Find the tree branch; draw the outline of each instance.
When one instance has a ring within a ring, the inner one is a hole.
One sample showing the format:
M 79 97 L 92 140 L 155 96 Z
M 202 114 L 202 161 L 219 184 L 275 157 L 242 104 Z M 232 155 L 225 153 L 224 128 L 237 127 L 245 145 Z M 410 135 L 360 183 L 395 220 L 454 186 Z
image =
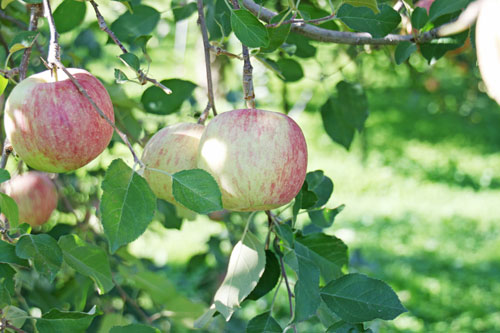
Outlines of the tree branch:
M 255 96 L 253 84 L 253 78 L 252 76 L 253 68 L 251 64 L 250 59 L 248 48 L 242 42 L 242 54 L 244 62 L 243 71 L 243 83 L 244 97 L 246 101 L 247 107 L 253 109 L 255 108 Z M 234 8 L 237 10 L 240 9 L 239 5 L 238 0 L 231 0 Z
M 203 4 L 203 0 L 197 0 L 198 19 L 198 23 L 200 27 L 201 32 L 204 46 L 204 53 L 206 72 L 208 101 L 207 106 L 203 112 L 198 120 L 198 124 L 204 124 L 208 116 L 210 110 L 211 108 L 215 117 L 217 114 L 215 104 L 212 79 L 210 57 L 210 46 L 207 29 L 205 21 Z
M 50 38 L 49 44 L 49 48 L 47 60 L 48 63 L 51 68 L 59 62 L 60 62 L 60 47 L 58 43 L 59 34 L 57 32 L 49 0 L 43 0 L 44 15 L 47 19 L 49 24 Z M 57 72 L 55 68 L 54 70 L 55 76 Z
M 128 51 L 123 44 L 109 28 L 106 23 L 104 18 L 98 9 L 98 4 L 93 0 L 89 0 L 94 9 L 96 17 L 97 18 L 100 30 L 105 31 L 108 35 L 121 50 L 123 54 L 128 53 Z M 150 82 L 161 89 L 167 94 L 171 94 L 173 92 L 169 88 L 165 86 L 156 80 L 147 76 L 143 71 L 139 69 L 137 73 L 138 78 L 142 85 L 146 83 L 146 82 Z
M 18 67 L 7 70 L 0 69 L 0 73 L 5 77 L 8 78 L 12 78 L 19 73 L 19 69 Z
M 8 15 L 2 10 L 0 10 L 0 19 L 2 19 L 10 22 L 22 29 L 26 29 L 26 27 L 27 27 L 25 23 L 19 20 Z
M 34 4 L 30 6 L 30 21 L 28 31 L 35 31 L 38 26 L 38 21 L 39 17 L 43 14 L 43 8 L 41 4 Z M 25 79 L 28 68 L 30 58 L 32 49 L 32 45 L 31 45 L 25 49 L 23 55 L 19 69 L 19 80 L 21 81 Z
M 359 32 L 337 31 L 320 28 L 313 25 L 300 23 L 291 25 L 291 30 L 295 32 L 317 41 L 342 44 L 359 45 L 395 45 L 405 41 L 420 43 L 425 43 L 437 38 L 446 36 L 452 33 L 456 33 L 456 28 L 452 30 L 448 30 L 444 28 L 455 23 L 452 22 L 415 36 L 413 35 L 406 35 L 390 34 L 382 38 L 373 38 L 369 33 Z M 252 0 L 242 0 L 243 5 L 251 12 L 262 20 L 269 23 L 273 17 L 278 14 L 256 3 Z M 469 27 L 462 25 L 462 31 Z M 473 1 L 470 6 L 475 4 Z M 463 14 L 468 10 L 466 9 Z

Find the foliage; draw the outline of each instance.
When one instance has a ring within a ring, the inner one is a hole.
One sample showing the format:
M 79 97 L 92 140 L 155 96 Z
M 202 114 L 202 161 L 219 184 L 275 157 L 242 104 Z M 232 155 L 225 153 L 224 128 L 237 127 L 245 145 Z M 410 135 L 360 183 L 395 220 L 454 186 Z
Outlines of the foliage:
M 233 213 L 222 211 L 221 193 L 215 181 L 205 170 L 193 169 L 172 174 L 174 195 L 180 207 L 156 199 L 143 176 L 140 162 L 135 158 L 133 168 L 127 147 L 116 134 L 107 150 L 89 165 L 73 173 L 56 175 L 61 202 L 48 224 L 33 230 L 21 221 L 14 200 L 2 193 L 0 197 L 2 240 L 0 244 L 0 305 L 2 322 L 28 332 L 189 332 L 193 327 L 207 331 L 281 332 L 285 330 L 341 332 L 368 332 L 406 312 L 406 302 L 414 313 L 425 312 L 425 306 L 402 298 L 385 282 L 356 272 L 386 278 L 399 291 L 409 288 L 390 263 L 391 252 L 365 237 L 367 248 L 375 251 L 369 256 L 386 267 L 380 270 L 363 267 L 355 251 L 349 260 L 348 247 L 340 232 L 332 235 L 344 205 L 331 195 L 347 183 L 336 172 L 311 171 L 292 204 L 268 213 Z M 434 38 L 420 44 L 410 39 L 377 52 L 377 47 L 320 43 L 296 32 L 296 27 L 309 22 L 326 31 L 353 31 L 377 39 L 406 30 L 421 35 L 455 19 L 470 1 L 436 0 L 428 12 L 405 1 L 402 10 L 395 10 L 391 1 L 334 1 L 332 7 L 313 1 L 289 2 L 259 1 L 278 14 L 268 21 L 244 8 L 236 9 L 225 0 L 204 1 L 208 37 L 217 55 L 211 67 L 216 73 L 216 104 L 220 110 L 242 107 L 243 100 L 239 74 L 243 63 L 238 60 L 241 44 L 250 47 L 259 87 L 268 81 L 267 94 L 256 88 L 258 106 L 271 106 L 291 115 L 306 110 L 305 133 L 310 133 L 310 164 L 317 165 L 315 155 L 324 142 L 313 137 L 323 135 L 328 145 L 333 142 L 366 158 L 368 147 L 386 158 L 384 162 L 405 176 L 405 166 L 392 166 L 391 155 L 405 156 L 407 164 L 419 164 L 399 150 L 392 140 L 397 137 L 434 139 L 435 128 L 421 130 L 413 125 L 425 115 L 381 109 L 404 101 L 404 107 L 426 103 L 430 114 L 439 97 L 427 102 L 423 96 L 437 94 L 422 68 L 462 46 L 469 41 L 469 30 L 452 36 Z M 205 102 L 200 48 L 197 43 L 199 31 L 186 33 L 196 20 L 196 2 L 130 0 L 100 3 L 98 8 L 116 36 L 128 50 L 121 54 L 110 36 L 101 31 L 92 10 L 96 3 L 69 0 L 53 2 L 55 26 L 61 35 L 62 61 L 66 67 L 88 67 L 104 81 L 113 101 L 118 128 L 127 135 L 136 151 L 161 127 L 181 120 L 199 118 Z M 42 1 L 3 1 L 0 19 L 0 63 L 6 63 L 0 79 L 0 92 L 8 96 L 17 80 L 7 72 L 21 64 L 25 49 L 33 48 L 27 74 L 43 71 L 49 37 L 47 24 L 40 24 L 36 31 L 25 31 L 32 7 Z M 179 265 L 154 262 L 136 253 L 136 245 L 155 252 L 155 245 L 141 240 L 156 232 L 172 234 L 191 225 L 198 227 L 191 235 L 199 250 L 190 249 L 190 239 L 177 239 L 177 252 L 190 254 Z M 421 166 L 418 174 L 425 179 L 455 182 L 459 166 L 449 164 L 449 175 Z M 416 121 L 402 120 L 384 138 L 363 131 L 378 122 L 386 124 L 407 117 Z M 2 182 L 26 168 L 12 157 L 0 176 Z M 466 94 L 453 93 L 454 102 L 443 101 L 446 107 L 471 104 Z M 477 191 L 482 185 L 482 177 L 463 177 L 459 186 L 470 186 Z M 221 214 L 220 222 L 210 222 L 197 214 Z M 394 237 L 381 230 L 380 242 L 395 243 Z M 450 66 L 456 73 L 464 62 L 467 66 L 474 61 L 468 58 Z M 466 131 L 470 124 L 446 124 Z M 322 151 L 319 156 L 329 161 L 333 154 Z M 491 187 L 500 184 L 500 179 L 490 178 Z M 217 226 L 212 233 L 204 223 Z M 151 85 L 153 75 L 161 85 Z M 387 153 L 381 146 L 396 149 Z M 335 154 L 347 154 L 335 148 Z M 168 95 L 162 85 L 172 90 Z

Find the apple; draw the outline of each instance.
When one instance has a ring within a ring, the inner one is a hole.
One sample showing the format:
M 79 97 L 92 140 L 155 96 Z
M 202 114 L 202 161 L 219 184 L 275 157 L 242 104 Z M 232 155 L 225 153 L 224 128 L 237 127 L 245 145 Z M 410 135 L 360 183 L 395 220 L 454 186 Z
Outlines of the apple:
M 56 188 L 54 184 L 46 174 L 35 171 L 31 171 L 15 177 L 5 184 L 5 193 L 14 199 L 18 206 L 19 210 L 19 221 L 22 223 L 27 223 L 33 226 L 38 226 L 43 224 L 48 221 L 52 213 L 56 209 L 58 198 Z
M 18 84 L 12 91 L 6 102 L 5 109 L 5 127 L 6 133 L 15 151 L 26 164 L 35 169 L 48 172 L 65 172 L 77 169 L 87 164 L 99 155 L 110 142 L 114 129 L 97 112 L 83 94 L 82 95 L 62 70 L 57 70 L 57 77 L 52 75 L 52 71 L 47 70 L 29 77 Z M 114 122 L 114 115 L 112 102 L 105 88 L 99 80 L 86 71 L 81 69 L 69 68 L 68 71 L 74 76 L 104 113 L 110 120 Z
M 203 125 L 194 123 L 180 123 L 165 127 L 152 136 L 146 145 L 143 152 L 142 159 L 146 167 L 144 172 L 144 176 L 156 196 L 160 198 L 175 204 L 179 207 L 172 194 L 172 180 L 169 175 L 150 169 L 151 168 L 158 169 L 172 174 L 184 170 L 197 168 L 197 156 L 199 141 L 202 134 L 205 128 Z
M 221 190 L 224 209 L 236 211 L 246 211 L 267 210 L 279 207 L 291 201 L 301 189 L 306 176 L 307 160 L 307 148 L 304 136 L 299 126 L 291 118 L 284 114 L 256 109 L 242 109 L 226 112 L 218 115 L 208 124 L 201 138 L 198 153 L 198 167 L 207 171 L 215 178 Z

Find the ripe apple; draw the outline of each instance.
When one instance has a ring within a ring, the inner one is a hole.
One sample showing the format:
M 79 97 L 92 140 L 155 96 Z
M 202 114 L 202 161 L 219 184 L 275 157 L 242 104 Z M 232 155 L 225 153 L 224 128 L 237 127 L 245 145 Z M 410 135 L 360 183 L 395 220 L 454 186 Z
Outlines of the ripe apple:
M 110 142 L 113 132 L 113 127 L 101 117 L 86 98 L 78 90 L 62 70 L 58 70 L 57 77 L 53 76 L 51 71 L 47 70 L 29 77 L 18 84 L 12 91 L 6 102 L 5 111 L 5 127 L 6 133 L 16 153 L 31 167 L 38 170 L 50 172 L 65 172 L 77 169 L 87 164 L 100 154 Z M 113 105 L 107 91 L 99 80 L 83 69 L 68 68 L 69 72 L 74 76 L 110 120 L 114 121 Z
M 173 196 L 172 191 L 172 181 L 171 177 L 160 172 L 149 169 L 152 168 L 162 170 L 172 174 L 184 170 L 197 168 L 197 154 L 199 141 L 205 127 L 202 125 L 194 123 L 181 123 L 168 126 L 159 131 L 149 140 L 144 149 L 142 160 L 146 166 L 144 175 L 152 190 L 157 197 L 178 205 Z
M 201 138 L 198 153 L 198 166 L 211 174 L 217 182 L 221 190 L 224 209 L 236 211 L 249 211 L 273 209 L 289 202 L 297 195 L 305 179 L 307 164 L 307 148 L 304 136 L 298 125 L 289 117 L 283 114 L 255 109 L 241 109 L 223 113 L 214 118 L 207 126 Z
M 38 226 L 43 224 L 48 221 L 57 204 L 58 198 L 56 188 L 48 176 L 40 172 L 31 171 L 15 177 L 5 184 L 5 193 L 14 199 L 18 206 L 19 210 L 19 221 L 22 223 L 27 223 L 33 226 Z

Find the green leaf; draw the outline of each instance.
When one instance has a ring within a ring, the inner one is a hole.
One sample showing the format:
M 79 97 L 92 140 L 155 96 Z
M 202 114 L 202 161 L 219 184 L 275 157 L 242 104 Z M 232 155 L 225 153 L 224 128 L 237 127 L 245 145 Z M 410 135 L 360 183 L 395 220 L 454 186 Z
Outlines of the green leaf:
M 16 252 L 17 256 L 23 259 L 30 259 L 38 273 L 47 278 L 51 282 L 53 281 L 62 264 L 63 259 L 62 252 L 58 245 L 56 240 L 47 234 L 40 234 L 38 235 L 23 235 L 16 244 Z
M 124 53 L 125 54 L 121 54 L 119 57 L 125 65 L 137 72 L 140 70 L 140 61 L 138 57 L 132 53 Z
M 55 23 L 58 33 L 64 33 L 70 31 L 75 28 L 81 25 L 85 17 L 86 11 L 86 2 L 77 1 L 73 0 L 64 0 L 56 9 L 53 14 L 54 19 Z
M 21 309 L 15 306 L 10 305 L 12 306 L 8 306 L 3 309 L 3 317 L 12 325 L 18 328 L 22 327 L 29 316 L 28 313 Z M 7 332 L 11 332 L 11 330 L 7 330 Z
M 137 5 L 133 7 L 133 14 L 129 11 L 126 12 L 113 22 L 110 28 L 115 34 L 118 39 L 122 41 L 126 41 L 130 43 L 137 37 L 141 35 L 148 35 L 155 29 L 160 19 L 160 13 L 155 9 L 151 7 L 143 5 Z
M 295 253 L 297 261 L 297 267 L 294 268 L 297 274 L 297 281 L 294 288 L 295 300 L 295 307 L 294 322 L 300 322 L 308 319 L 315 314 L 320 302 L 319 283 L 320 271 L 317 266 L 312 260 L 310 251 L 307 251 L 305 247 L 296 242 L 295 245 Z
M 35 31 L 24 31 L 19 33 L 15 36 L 11 42 L 8 47 L 10 53 L 13 53 L 20 50 L 30 47 L 34 42 L 39 32 Z
M 269 250 L 265 250 L 266 260 L 265 269 L 263 274 L 254 290 L 250 293 L 246 299 L 252 300 L 256 300 L 267 294 L 269 292 L 275 287 L 278 282 L 279 278 L 281 274 L 280 265 L 278 260 L 273 252 Z
M 269 45 L 266 47 L 259 50 L 264 53 L 269 53 L 274 51 L 280 47 L 286 40 L 290 32 L 291 28 L 291 24 L 283 24 L 276 27 L 267 27 L 269 38 Z M 270 22 L 271 24 L 275 24 L 279 23 L 282 19 L 284 15 L 288 13 L 287 17 L 283 20 L 291 19 L 292 15 L 288 10 L 285 10 L 280 13 L 272 18 Z
M 322 228 L 326 228 L 330 227 L 333 223 L 337 215 L 344 209 L 345 205 L 341 205 L 333 209 L 329 209 L 327 208 L 319 210 L 313 210 L 308 212 L 309 217 L 314 224 Z
M 337 13 L 337 18 L 341 19 L 348 27 L 356 31 L 367 32 L 371 34 L 375 38 L 382 38 L 394 30 L 399 24 L 401 20 L 401 16 L 391 7 L 385 4 L 380 6 L 380 13 L 376 14 L 370 9 L 366 7 L 355 7 L 346 3 L 341 6 Z
M 223 37 L 228 37 L 232 31 L 231 24 L 231 11 L 228 7 L 225 0 L 216 0 L 212 3 L 208 2 L 207 5 L 206 22 L 210 40 L 215 40 L 219 39 Z
M 143 53 L 147 54 L 147 50 L 146 48 L 147 44 L 152 37 L 152 35 L 142 35 L 134 39 L 134 44 L 142 49 Z
M 11 2 L 16 1 L 14 0 L 2 0 L 1 3 L 1 9 L 5 9 Z M 41 3 L 41 0 L 40 1 Z
M 375 14 L 381 13 L 380 12 L 379 8 L 378 10 L 377 1 L 375 0 L 345 0 L 342 2 L 349 4 L 353 6 L 362 6 L 370 8 Z
M 183 102 L 189 98 L 197 85 L 191 82 L 178 79 L 162 80 L 162 84 L 170 88 L 173 93 L 168 95 L 161 89 L 155 86 L 149 88 L 145 90 L 141 98 L 141 101 L 146 111 L 150 113 L 164 115 L 173 113 L 178 111 L 182 105 Z
M 333 183 L 329 177 L 325 176 L 323 170 L 317 170 L 312 172 L 307 173 L 306 179 L 308 186 L 308 190 L 309 190 L 315 193 L 317 197 L 317 201 L 313 207 L 320 207 L 326 204 L 330 197 L 332 193 L 334 188 Z
M 247 326 L 246 333 L 279 333 L 284 332 L 282 328 L 279 324 L 271 315 L 270 310 L 257 316 L 253 318 L 249 321 Z
M 356 333 L 371 332 L 371 330 L 367 331 L 366 332 L 362 324 L 354 324 L 348 323 L 344 321 L 338 321 L 327 329 L 326 333 Z
M 161 305 L 162 309 L 171 312 L 170 317 L 177 318 L 189 318 L 194 319 L 202 314 L 204 306 L 200 303 L 194 302 L 178 292 L 179 288 L 170 281 L 167 277 L 160 273 L 156 272 L 141 270 L 138 272 L 134 270 L 127 271 L 120 267 L 120 273 L 126 278 L 126 284 L 145 292 L 156 304 Z
M 10 173 L 5 169 L 0 169 L 0 183 L 2 183 L 10 179 Z M 1 80 L 2 77 L 0 77 L 0 82 Z M 1 96 L 1 91 L 0 94 Z
M 470 0 L 456 0 L 452 1 L 446 0 L 437 0 L 432 3 L 429 12 L 429 20 L 433 22 L 438 18 L 444 15 L 456 12 L 466 7 Z
M 368 102 L 363 89 L 359 84 L 353 84 L 345 81 L 341 81 L 337 85 L 338 96 L 330 98 L 321 108 L 321 113 L 324 127 L 328 135 L 336 142 L 342 145 L 348 150 L 354 136 L 355 129 L 361 131 L 368 116 Z
M 423 28 L 428 21 L 429 19 L 426 9 L 421 7 L 416 7 L 413 12 L 411 18 L 412 27 L 419 30 Z
M 163 213 L 164 218 L 160 220 L 165 228 L 176 229 L 180 229 L 182 225 L 183 219 L 177 215 L 176 207 L 171 203 L 161 199 L 157 199 L 157 209 L 162 215 Z
M 191 170 L 183 170 L 172 175 L 172 192 L 176 201 L 180 203 L 189 209 L 201 214 L 207 214 L 211 212 L 218 211 L 223 209 L 222 202 L 221 193 L 216 181 L 209 173 L 201 169 L 193 169 Z
M 248 230 L 242 240 L 237 243 L 233 249 L 229 260 L 228 269 L 224 280 L 214 296 L 214 303 L 216 310 L 220 312 L 226 320 L 230 319 L 236 308 L 240 306 L 240 302 L 247 297 L 256 286 L 265 269 L 265 262 L 266 258 L 263 244 Z
M 400 314 L 407 311 L 400 302 L 396 294 L 387 284 L 382 281 L 370 278 L 361 274 L 356 273 L 349 274 L 332 281 L 321 290 L 321 296 L 327 305 L 329 309 L 338 315 L 345 321 L 351 323 L 358 323 L 375 319 L 391 320 L 395 318 Z
M 106 293 L 114 287 L 108 257 L 105 251 L 96 245 L 88 244 L 82 240 L 76 235 L 68 235 L 60 237 L 58 243 L 63 252 L 64 260 L 66 263 L 82 275 L 89 277 L 96 283 L 100 291 L 100 294 Z
M 232 11 L 231 18 L 231 26 L 237 38 L 246 46 L 255 48 L 262 47 L 267 47 L 270 41 L 268 32 L 266 28 L 253 14 L 248 11 L 244 9 Z
M 16 246 L 8 243 L 4 241 L 0 240 L 0 263 L 7 263 L 16 264 L 22 266 L 29 266 L 28 260 L 24 260 L 20 258 L 16 255 Z
M 417 46 L 413 43 L 406 41 L 398 44 L 395 51 L 395 60 L 398 65 L 399 65 L 408 59 L 412 53 L 413 53 L 417 50 Z
M 159 332 L 161 331 L 154 327 L 145 325 L 143 324 L 129 324 L 131 325 L 123 326 L 116 326 L 112 328 L 109 332 L 110 333 L 161 333 Z
M 15 295 L 15 289 L 14 276 L 17 272 L 8 264 L 0 263 L 0 308 L 6 305 L 11 305 L 11 295 Z
M 120 70 L 115 68 L 114 71 L 115 82 L 119 84 L 121 84 L 126 82 L 129 80 L 125 73 Z
M 103 191 L 100 207 L 101 215 L 101 222 L 103 226 L 105 235 L 108 239 L 111 253 L 113 253 L 121 246 L 129 243 L 138 238 L 146 229 L 153 217 L 156 206 L 156 198 L 144 178 L 131 169 L 122 161 L 122 160 L 118 159 L 112 162 L 107 171 L 101 186 Z
M 304 236 L 296 237 L 295 249 L 312 261 L 319 267 L 321 274 L 326 282 L 328 282 L 342 275 L 341 268 L 348 264 L 347 247 L 343 241 L 334 236 L 330 236 L 322 233 L 314 233 Z
M 456 49 L 464 45 L 464 43 L 467 38 L 469 34 L 468 30 L 461 33 L 454 35 L 435 39 L 428 43 L 420 44 L 420 50 L 425 59 L 428 60 L 429 63 L 438 59 L 442 57 L 448 51 Z
M 287 44 L 295 45 L 296 49 L 292 53 L 296 56 L 303 58 L 310 58 L 315 56 L 317 50 L 314 46 L 310 44 L 311 40 L 304 36 L 296 33 L 290 32 L 290 33 L 287 39 Z
M 175 23 L 185 19 L 189 18 L 193 13 L 197 11 L 197 6 L 196 2 L 192 2 L 183 6 L 172 8 L 173 11 Z
M 18 226 L 19 222 L 19 212 L 17 204 L 14 200 L 6 194 L 2 193 L 0 193 L 0 211 L 6 216 L 9 221 L 11 227 L 14 228 Z
M 285 83 L 286 82 L 294 82 L 298 81 L 304 77 L 304 74 L 301 65 L 296 61 L 292 59 L 288 58 L 280 58 L 277 62 L 278 65 L 280 69 L 281 74 L 283 75 Z
M 8 80 L 8 79 L 0 75 L 0 95 L 2 95 L 5 90 L 5 89 L 7 86 L 9 81 Z M 5 171 L 7 171 L 4 169 L 0 169 Z
M 294 236 L 293 231 L 290 225 L 286 224 L 279 224 L 276 230 L 278 234 L 280 239 L 284 241 L 289 247 L 293 247 L 294 245 Z
M 91 324 L 94 318 L 100 314 L 94 306 L 88 313 L 82 312 L 76 312 L 62 311 L 55 309 L 53 309 L 41 317 L 36 319 L 36 327 L 39 333 L 70 332 L 73 333 L 84 333 Z

